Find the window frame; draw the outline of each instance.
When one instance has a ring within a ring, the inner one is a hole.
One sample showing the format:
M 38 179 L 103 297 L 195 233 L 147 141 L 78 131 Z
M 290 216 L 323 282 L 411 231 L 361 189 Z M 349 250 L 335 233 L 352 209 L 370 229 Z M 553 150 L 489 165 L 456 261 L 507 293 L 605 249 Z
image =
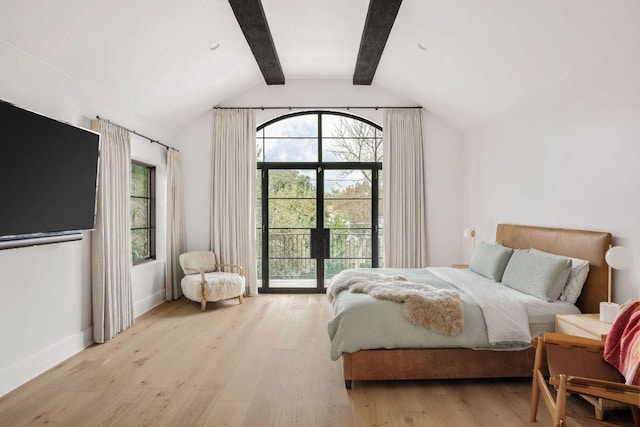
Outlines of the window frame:
M 324 137 L 322 127 L 322 118 L 325 116 L 340 116 L 362 122 L 374 128 L 374 139 L 382 141 L 382 136 L 383 130 L 382 126 L 366 118 L 355 115 L 348 112 L 340 111 L 311 109 L 290 113 L 275 117 L 263 123 L 256 128 L 256 150 L 258 150 L 257 140 L 261 140 L 261 159 L 256 158 L 256 162 L 259 166 L 266 163 L 275 164 L 280 163 L 284 164 L 293 163 L 317 163 L 315 162 L 327 163 L 346 164 L 355 162 L 350 162 L 338 161 L 330 162 L 323 158 L 323 146 L 322 142 L 326 139 L 333 139 Z M 317 150 L 317 158 L 309 162 L 301 161 L 288 161 L 284 162 L 270 161 L 265 161 L 265 141 L 270 139 L 300 139 L 307 140 L 314 139 L 318 141 Z M 298 117 L 301 116 L 318 116 L 317 134 L 314 136 L 289 136 L 285 137 L 275 136 L 266 136 L 263 129 L 280 121 Z M 379 164 L 382 170 L 381 166 L 384 160 L 375 158 L 374 161 L 357 163 Z M 262 136 L 257 134 L 262 131 Z
M 147 230 L 147 234 L 149 242 L 149 257 L 133 260 L 133 245 L 131 245 L 132 265 L 139 265 L 156 259 L 156 173 L 156 167 L 157 166 L 140 161 L 131 159 L 131 170 L 133 170 L 133 166 L 142 167 L 148 170 L 149 174 L 148 192 L 147 196 L 134 196 L 131 192 L 131 183 L 129 191 L 130 195 L 130 200 L 137 199 L 146 199 L 149 201 L 148 206 L 147 217 L 149 220 L 146 226 L 142 227 L 133 227 L 133 224 L 130 224 L 131 241 L 134 230 Z
M 261 159 L 256 155 L 257 174 L 256 179 L 262 190 L 260 194 L 256 194 L 260 199 L 260 226 L 256 228 L 257 238 L 261 243 L 260 257 L 255 256 L 261 263 L 258 284 L 259 293 L 325 293 L 326 289 L 322 279 L 325 273 L 318 275 L 316 287 L 270 287 L 269 257 L 269 197 L 267 189 L 269 184 L 269 171 L 273 170 L 296 169 L 314 169 L 318 171 L 316 197 L 316 217 L 318 221 L 315 228 L 319 230 L 324 229 L 324 217 L 318 213 L 324 211 L 323 204 L 325 200 L 323 178 L 324 170 L 331 170 L 364 169 L 371 170 L 373 180 L 377 184 L 372 186 L 371 203 L 372 233 L 371 231 L 372 247 L 371 263 L 373 267 L 378 267 L 380 262 L 380 251 L 384 249 L 384 244 L 382 235 L 383 230 L 380 226 L 380 213 L 382 209 L 379 191 L 384 159 L 384 151 L 381 158 L 376 157 L 375 161 L 334 161 L 325 159 L 323 153 L 324 148 L 323 141 L 330 138 L 325 138 L 323 134 L 323 118 L 327 116 L 340 116 L 362 122 L 374 128 L 373 139 L 382 141 L 383 127 L 369 120 L 349 113 L 325 110 L 311 110 L 291 113 L 276 117 L 256 127 L 256 152 L 261 148 Z M 317 139 L 317 158 L 312 161 L 265 161 L 265 142 L 271 139 Z M 305 115 L 317 117 L 317 136 L 284 136 L 266 136 L 265 128 L 275 123 L 296 117 Z M 325 258 L 321 256 L 317 268 L 318 272 L 325 271 Z

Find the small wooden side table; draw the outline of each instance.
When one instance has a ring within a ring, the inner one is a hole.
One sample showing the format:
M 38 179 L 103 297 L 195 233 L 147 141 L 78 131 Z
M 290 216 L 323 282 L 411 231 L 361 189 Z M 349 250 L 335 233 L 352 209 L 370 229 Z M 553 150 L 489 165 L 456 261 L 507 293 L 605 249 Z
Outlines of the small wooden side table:
M 556 332 L 593 339 L 604 341 L 611 328 L 611 324 L 600 322 L 599 318 L 599 314 L 562 314 L 556 315 Z
M 612 325 L 599 321 L 599 314 L 560 314 L 556 315 L 556 332 L 571 335 L 583 337 L 603 341 L 605 341 Z M 604 399 L 581 395 L 586 400 L 594 406 L 596 419 L 603 420 L 604 410 L 609 409 L 614 409 L 625 408 L 626 406 L 619 403 Z

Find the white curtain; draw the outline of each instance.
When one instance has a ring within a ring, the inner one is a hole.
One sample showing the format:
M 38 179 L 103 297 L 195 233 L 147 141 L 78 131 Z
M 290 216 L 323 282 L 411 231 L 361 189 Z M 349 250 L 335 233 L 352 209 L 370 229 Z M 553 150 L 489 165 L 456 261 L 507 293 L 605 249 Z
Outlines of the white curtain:
M 211 206 L 211 225 L 210 246 L 218 257 L 219 262 L 238 264 L 244 268 L 247 287 L 246 295 L 257 295 L 255 238 L 256 164 L 255 139 L 256 135 L 255 112 L 249 109 L 220 109 L 213 112 L 213 128 L 210 196 Z
M 93 327 L 94 342 L 101 343 L 108 341 L 120 332 L 134 324 L 134 317 L 131 278 L 131 269 L 132 263 L 130 225 L 130 172 L 131 156 L 129 132 L 117 126 L 102 120 L 92 121 L 92 127 L 101 134 L 95 232 L 91 235 L 91 255 Z
M 384 163 L 383 171 L 384 185 L 384 223 L 385 267 L 398 267 L 407 268 L 427 266 L 427 220 L 426 197 L 426 173 L 424 165 L 422 129 L 422 113 L 420 109 L 385 109 L 384 114 L 383 141 Z
M 179 256 L 186 251 L 183 200 L 183 192 L 182 169 L 180 154 L 177 150 L 170 148 L 167 151 L 167 233 L 166 237 L 167 245 L 166 276 L 166 300 L 173 300 L 178 299 L 182 294 L 180 282 L 183 275 L 179 262 Z

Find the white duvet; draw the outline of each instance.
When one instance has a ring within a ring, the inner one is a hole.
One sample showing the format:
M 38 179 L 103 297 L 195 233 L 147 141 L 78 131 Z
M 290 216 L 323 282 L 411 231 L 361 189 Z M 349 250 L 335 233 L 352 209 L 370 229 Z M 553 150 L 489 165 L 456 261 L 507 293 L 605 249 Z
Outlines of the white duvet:
M 486 325 L 488 341 L 492 345 L 500 345 L 506 343 L 529 343 L 531 339 L 528 316 L 523 304 L 523 296 L 529 296 L 503 285 L 473 273 L 469 275 L 469 270 L 446 268 L 428 268 L 429 270 L 438 277 L 473 297 L 482 310 Z

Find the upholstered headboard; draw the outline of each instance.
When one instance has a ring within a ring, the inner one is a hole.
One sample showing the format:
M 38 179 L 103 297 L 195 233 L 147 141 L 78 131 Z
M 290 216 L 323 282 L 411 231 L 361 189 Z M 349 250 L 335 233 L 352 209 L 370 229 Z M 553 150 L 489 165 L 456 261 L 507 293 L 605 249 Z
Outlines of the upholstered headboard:
M 611 233 L 577 230 L 551 228 L 506 224 L 498 224 L 496 234 L 496 242 L 515 249 L 526 249 L 533 248 L 561 255 L 578 258 L 589 261 L 590 265 L 589 274 L 576 305 L 583 313 L 597 313 L 599 309 L 599 302 L 607 301 L 608 267 L 605 260 L 605 253 L 609 249 L 612 239 Z

